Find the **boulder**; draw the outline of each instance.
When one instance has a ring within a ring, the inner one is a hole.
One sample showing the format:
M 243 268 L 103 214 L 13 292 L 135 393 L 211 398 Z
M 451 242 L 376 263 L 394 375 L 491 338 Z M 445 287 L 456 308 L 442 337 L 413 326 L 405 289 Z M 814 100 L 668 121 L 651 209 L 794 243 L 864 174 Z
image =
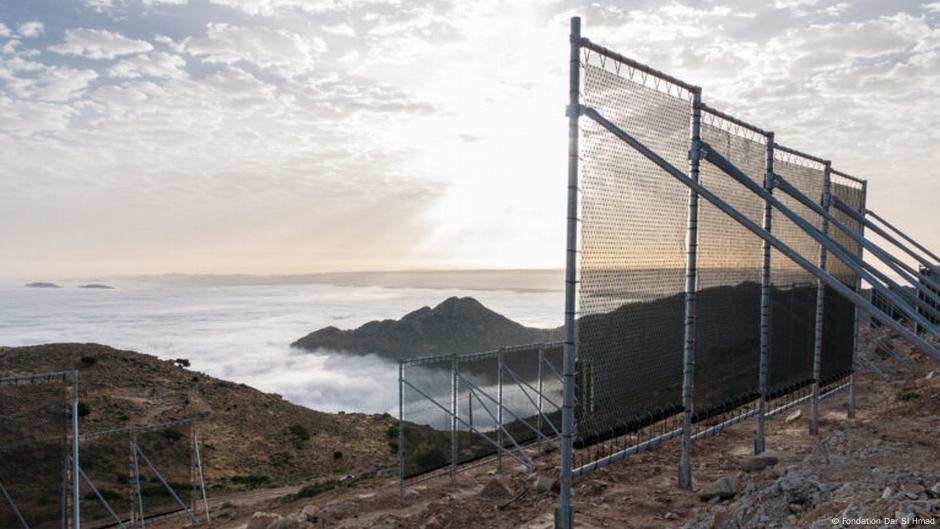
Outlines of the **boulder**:
M 787 416 L 785 420 L 786 424 L 794 421 L 801 417 L 802 413 L 801 414 L 801 410 L 796 410 Z
M 779 459 L 773 456 L 765 454 L 760 454 L 762 455 L 753 456 L 743 460 L 740 465 L 742 469 L 747 472 L 757 472 L 769 467 L 776 465 L 779 461 Z
M 510 490 L 498 479 L 490 479 L 480 492 L 480 496 L 489 499 L 502 499 L 510 497 L 512 495 Z
M 733 476 L 723 476 L 717 480 L 706 485 L 701 488 L 698 493 L 698 497 L 703 501 L 708 501 L 714 498 L 718 498 L 722 500 L 733 498 L 737 493 L 737 479 Z
M 255 512 L 247 524 L 246 529 L 275 529 L 276 524 L 281 521 L 282 517 L 276 514 L 260 512 Z
M 537 475 L 533 482 L 533 487 L 536 491 L 544 493 L 546 492 L 550 492 L 553 488 L 555 480 L 544 475 L 539 474 L 541 475 Z

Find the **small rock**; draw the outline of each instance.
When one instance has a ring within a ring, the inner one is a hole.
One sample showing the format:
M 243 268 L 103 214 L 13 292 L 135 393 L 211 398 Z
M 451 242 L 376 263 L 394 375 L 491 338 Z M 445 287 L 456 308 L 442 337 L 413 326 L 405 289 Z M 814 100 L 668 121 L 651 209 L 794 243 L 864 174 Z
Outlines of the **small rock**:
M 934 376 L 937 370 L 936 369 L 931 371 L 926 375 L 925 379 L 927 380 L 931 380 Z
M 936 484 L 931 487 L 928 491 L 928 492 L 931 496 L 940 498 L 940 482 L 937 482 Z
M 406 499 L 414 499 L 418 497 L 419 496 L 419 492 L 413 488 L 409 488 L 404 491 L 404 493 L 403 497 Z
M 434 515 L 426 521 L 421 525 L 421 529 L 443 529 L 445 523 L 440 515 Z
M 527 466 L 520 464 L 521 465 L 516 465 L 510 468 L 510 474 L 514 475 L 523 474 L 529 472 L 529 468 Z
M 886 487 L 883 492 L 882 496 L 880 497 L 883 499 L 889 499 L 893 496 L 894 492 L 893 488 L 891 487 Z
M 802 415 L 801 410 L 796 410 L 790 414 L 786 417 L 785 422 L 788 423 L 792 422 L 798 419 Z
M 299 513 L 294 513 L 282 518 L 269 527 L 272 529 L 303 529 L 308 527 L 306 515 L 301 512 Z
M 663 515 L 663 518 L 668 520 L 675 519 L 679 518 L 679 516 L 675 513 L 672 512 L 668 512 Z
M 776 457 L 764 454 L 750 457 L 742 461 L 740 467 L 747 472 L 757 472 L 769 467 L 776 465 L 780 460 Z
M 510 497 L 512 495 L 510 490 L 498 479 L 492 479 L 484 486 L 480 493 L 480 496 L 491 499 L 501 499 Z
M 722 500 L 733 498 L 737 492 L 737 480 L 732 476 L 723 476 L 717 480 L 702 487 L 697 494 L 701 501 L 709 501 L 716 497 Z
M 533 487 L 536 491 L 541 492 L 548 492 L 552 490 L 554 484 L 554 480 L 542 474 L 536 476 L 535 480 L 533 482 Z
M 281 520 L 281 516 L 275 514 L 260 512 L 254 512 L 245 529 L 267 529 L 271 528 Z
M 359 494 L 356 496 L 360 499 L 368 499 L 372 498 L 376 496 L 376 493 L 372 492 L 374 493 L 365 493 Z

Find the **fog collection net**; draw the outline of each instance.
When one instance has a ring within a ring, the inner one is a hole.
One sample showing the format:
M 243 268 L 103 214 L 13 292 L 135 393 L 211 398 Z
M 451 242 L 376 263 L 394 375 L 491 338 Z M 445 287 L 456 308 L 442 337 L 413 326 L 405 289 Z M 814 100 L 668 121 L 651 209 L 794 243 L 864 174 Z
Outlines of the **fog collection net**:
M 68 464 L 70 453 L 70 381 L 65 375 L 14 382 L 0 382 L 0 484 L 3 490 L 0 494 L 0 528 L 22 528 L 16 510 L 30 528 L 60 528 L 66 519 L 68 488 Z

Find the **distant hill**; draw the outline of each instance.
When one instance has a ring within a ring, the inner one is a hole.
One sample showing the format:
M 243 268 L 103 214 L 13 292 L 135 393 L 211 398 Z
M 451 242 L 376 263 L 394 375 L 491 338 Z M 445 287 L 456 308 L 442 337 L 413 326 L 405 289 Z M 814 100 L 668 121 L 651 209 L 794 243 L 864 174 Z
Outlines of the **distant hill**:
M 79 369 L 80 401 L 87 406 L 87 413 L 80 417 L 80 432 L 87 433 L 140 424 L 153 424 L 195 416 L 204 416 L 198 427 L 205 449 L 206 480 L 212 490 L 240 488 L 248 479 L 251 483 L 273 486 L 365 473 L 392 466 L 395 462 L 386 433 L 397 420 L 389 416 L 352 413 L 324 413 L 293 404 L 274 394 L 265 393 L 245 385 L 222 380 L 175 366 L 172 362 L 136 352 L 119 350 L 98 344 L 49 344 L 24 347 L 0 347 L 0 377 L 31 373 Z M 23 417 L 41 417 L 41 403 L 23 399 L 19 403 Z
M 91 283 L 93 284 L 87 284 L 81 285 L 77 288 L 88 289 L 113 289 L 114 287 L 105 284 Z
M 371 321 L 354 330 L 342 330 L 332 326 L 315 331 L 294 342 L 293 346 L 309 350 L 325 349 L 360 354 L 372 353 L 397 360 L 436 354 L 477 352 L 495 349 L 499 347 L 530 343 L 558 341 L 562 336 L 562 329 L 545 329 L 526 327 L 507 318 L 487 308 L 472 297 L 450 297 L 432 309 L 427 306 L 407 314 L 398 320 Z
M 32 282 L 23 286 L 30 288 L 61 288 L 60 286 L 54 283 L 48 282 Z

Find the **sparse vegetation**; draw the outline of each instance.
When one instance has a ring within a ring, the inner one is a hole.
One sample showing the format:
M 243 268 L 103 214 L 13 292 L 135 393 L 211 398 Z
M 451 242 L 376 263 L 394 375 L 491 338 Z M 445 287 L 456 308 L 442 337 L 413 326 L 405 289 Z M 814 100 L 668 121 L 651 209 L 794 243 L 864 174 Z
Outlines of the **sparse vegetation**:
M 84 417 L 88 416 L 91 412 L 91 406 L 87 402 L 81 401 L 77 405 L 78 411 L 78 417 Z
M 896 394 L 897 400 L 902 401 L 907 401 L 917 399 L 921 397 L 920 393 L 913 391 L 901 391 Z
M 174 360 L 174 365 L 181 368 L 188 368 L 192 365 L 191 364 L 189 360 L 184 358 L 178 358 Z
M 298 422 L 295 422 L 290 425 L 288 429 L 290 433 L 296 440 L 305 441 L 310 440 L 310 433 L 308 429 L 302 424 Z
M 310 498 L 331 490 L 337 487 L 338 483 L 334 480 L 330 480 L 325 482 L 308 485 L 301 488 L 294 494 L 289 494 L 281 498 L 282 502 L 287 503 L 304 498 Z
M 174 429 L 165 429 L 160 432 L 161 436 L 168 440 L 172 442 L 178 441 L 183 438 L 183 433 L 178 430 Z
M 338 451 L 338 450 L 333 452 L 333 458 L 334 460 L 338 460 L 343 458 L 343 454 L 342 451 Z
M 97 364 L 97 358 L 92 356 L 82 356 L 80 360 L 80 363 L 84 366 L 92 366 L 96 364 Z
M 244 485 L 250 488 L 257 488 L 269 485 L 272 481 L 271 477 L 266 475 L 250 474 L 248 475 L 241 475 L 230 478 L 233 483 Z
M 389 425 L 386 431 L 386 435 L 388 443 L 390 449 L 390 453 L 395 454 L 399 451 L 399 427 L 398 423 L 394 423 Z

